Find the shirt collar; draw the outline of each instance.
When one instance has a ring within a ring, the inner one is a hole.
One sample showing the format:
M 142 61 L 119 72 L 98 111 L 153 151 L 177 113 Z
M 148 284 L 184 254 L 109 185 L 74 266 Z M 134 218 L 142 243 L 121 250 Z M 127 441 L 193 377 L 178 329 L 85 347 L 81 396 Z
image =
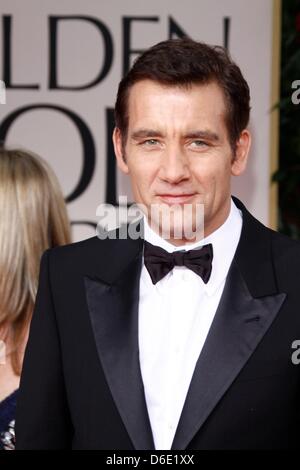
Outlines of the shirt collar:
M 172 244 L 158 235 L 149 225 L 144 215 L 144 239 L 154 245 L 159 246 L 169 252 L 180 250 L 189 250 L 197 248 L 209 243 L 213 244 L 213 251 L 212 272 L 208 283 L 204 284 L 201 278 L 199 277 L 204 289 L 209 296 L 215 292 L 226 277 L 239 242 L 242 228 L 242 213 L 231 199 L 230 213 L 224 223 L 216 230 L 208 236 L 198 242 L 178 247 Z

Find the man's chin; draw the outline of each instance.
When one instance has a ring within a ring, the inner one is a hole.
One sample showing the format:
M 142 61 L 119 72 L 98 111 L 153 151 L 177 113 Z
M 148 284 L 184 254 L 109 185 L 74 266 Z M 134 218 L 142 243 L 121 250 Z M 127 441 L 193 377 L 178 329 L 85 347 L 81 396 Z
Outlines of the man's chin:
M 188 242 L 193 243 L 191 242 L 197 241 L 204 238 L 204 225 L 200 223 L 196 224 L 191 223 L 187 222 L 183 224 L 173 224 L 168 221 L 156 220 L 152 220 L 150 224 L 151 228 L 157 233 L 165 240 L 182 241 Z
M 184 204 L 174 204 L 170 205 L 164 204 L 152 204 L 150 208 L 150 213 L 147 214 L 150 225 L 155 229 L 159 228 L 160 235 L 164 238 L 168 239 L 171 238 L 180 240 L 183 239 L 194 239 L 194 238 L 202 235 L 204 224 L 204 204 Z

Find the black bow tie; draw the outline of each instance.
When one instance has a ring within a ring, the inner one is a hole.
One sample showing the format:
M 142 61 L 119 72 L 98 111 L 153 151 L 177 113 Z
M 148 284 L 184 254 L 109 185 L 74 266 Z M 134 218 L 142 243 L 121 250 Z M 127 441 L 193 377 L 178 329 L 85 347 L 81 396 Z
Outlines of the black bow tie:
M 185 266 L 200 276 L 205 284 L 207 283 L 210 277 L 212 268 L 213 251 L 212 244 L 205 245 L 198 249 L 186 251 L 176 251 L 170 253 L 158 246 L 155 246 L 146 241 L 144 243 L 144 262 L 147 269 L 152 280 L 152 283 L 155 284 L 160 280 L 174 268 L 174 266 Z

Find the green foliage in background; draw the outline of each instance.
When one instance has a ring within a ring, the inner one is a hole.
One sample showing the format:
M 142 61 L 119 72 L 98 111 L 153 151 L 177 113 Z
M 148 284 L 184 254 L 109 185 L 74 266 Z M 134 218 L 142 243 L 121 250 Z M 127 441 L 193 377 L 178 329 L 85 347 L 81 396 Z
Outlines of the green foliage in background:
M 273 176 L 273 180 L 279 182 L 279 231 L 292 237 L 300 239 L 300 103 L 295 105 L 292 101 L 292 95 L 300 101 L 300 93 L 299 89 L 300 79 L 300 0 L 282 0 L 282 35 L 281 58 L 281 96 L 279 105 L 280 111 L 280 142 L 279 169 Z M 297 89 L 293 89 L 292 84 L 298 79 Z

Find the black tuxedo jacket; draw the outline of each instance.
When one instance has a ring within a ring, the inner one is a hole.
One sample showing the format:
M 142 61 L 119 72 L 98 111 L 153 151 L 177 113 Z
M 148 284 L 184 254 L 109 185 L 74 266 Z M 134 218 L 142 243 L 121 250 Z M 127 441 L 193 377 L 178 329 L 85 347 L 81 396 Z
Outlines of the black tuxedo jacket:
M 100 240 L 96 237 L 85 241 L 46 251 L 42 258 L 39 287 L 22 374 L 16 421 L 16 449 L 54 449 L 58 448 L 119 450 L 155 449 L 147 410 L 139 362 L 138 335 L 138 316 L 139 282 L 142 260 L 143 240 Z M 300 444 L 300 366 L 292 363 L 293 342 L 300 339 L 300 244 L 265 227 L 250 215 L 243 205 L 235 199 L 236 203 L 243 213 L 243 225 L 241 237 L 214 320 L 196 366 L 171 449 L 274 449 L 297 448 Z

